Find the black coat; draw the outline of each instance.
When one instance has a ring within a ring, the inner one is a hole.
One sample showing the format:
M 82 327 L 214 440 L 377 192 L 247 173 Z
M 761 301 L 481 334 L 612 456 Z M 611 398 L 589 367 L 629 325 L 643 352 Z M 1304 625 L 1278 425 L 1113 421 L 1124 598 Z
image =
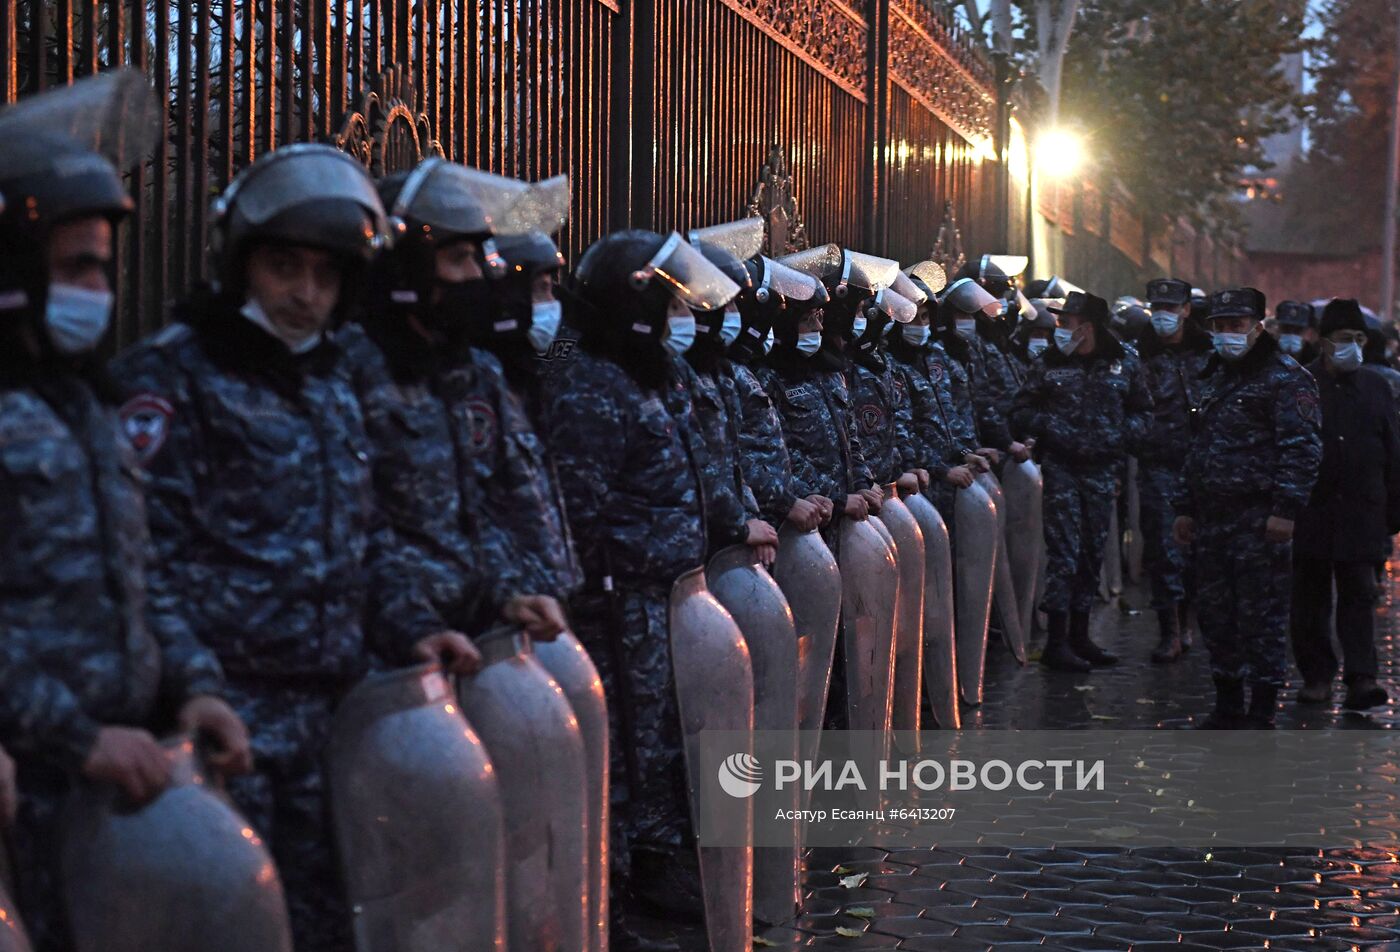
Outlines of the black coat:
M 1400 530 L 1400 428 L 1395 401 L 1386 379 L 1365 367 L 1351 374 L 1333 375 L 1325 370 L 1321 358 L 1308 366 L 1318 385 L 1322 413 L 1323 461 L 1308 505 L 1300 512 L 1295 531 L 1294 551 L 1299 556 L 1338 561 L 1380 561 L 1390 555 L 1390 536 Z

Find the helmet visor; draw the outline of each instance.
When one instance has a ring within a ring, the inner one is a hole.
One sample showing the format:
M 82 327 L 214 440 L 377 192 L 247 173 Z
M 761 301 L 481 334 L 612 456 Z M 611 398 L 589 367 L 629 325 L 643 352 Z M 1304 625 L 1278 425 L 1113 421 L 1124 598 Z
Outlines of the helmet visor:
M 964 278 L 952 283 L 941 300 L 949 303 L 958 310 L 966 314 L 975 314 L 979 311 L 992 318 L 1000 312 L 1001 302 L 971 278 Z
M 1070 293 L 1077 292 L 1083 293 L 1085 289 L 1057 275 L 1050 278 L 1044 292 L 1044 297 L 1048 299 L 1066 299 Z
M 497 214 L 495 234 L 511 235 L 534 231 L 553 235 L 568 223 L 571 201 L 570 183 L 567 175 L 558 175 L 533 184 L 519 183 L 525 188 L 516 190 Z
M 759 288 L 773 291 L 785 299 L 799 302 L 811 300 L 817 292 L 820 283 L 815 278 L 773 259 L 762 257 L 763 273 Z
M 784 256 L 777 260 L 783 265 L 813 277 L 820 281 L 829 275 L 837 273 L 842 264 L 842 249 L 833 243 Z
M 236 204 L 241 214 L 253 225 L 261 225 L 295 207 L 312 201 L 343 200 L 361 205 L 379 233 L 384 232 L 384 210 L 378 194 L 364 168 L 346 153 L 325 145 L 301 143 L 282 147 L 245 171 L 219 201 L 225 207 Z
M 891 286 L 899 272 L 899 266 L 897 261 L 846 249 L 844 255 L 842 281 L 869 292 L 874 293 Z
M 878 291 L 875 297 L 876 308 L 896 322 L 902 324 L 912 323 L 917 314 L 918 306 L 914 301 L 889 288 Z
M 986 265 L 990 264 L 998 268 L 1009 278 L 1015 278 L 1024 273 L 1029 261 L 1028 256 L 996 254 L 984 255 L 982 261 L 984 271 Z
M 757 256 L 762 250 L 764 231 L 763 218 L 751 217 L 744 219 L 693 230 L 688 233 L 689 241 L 693 244 L 705 244 L 725 250 L 742 262 Z
M 894 292 L 911 301 L 917 306 L 927 302 L 928 296 L 905 272 L 898 272 L 891 287 Z
M 141 72 L 128 67 L 81 79 L 26 99 L 0 110 L 0 151 L 5 143 L 19 143 L 32 136 L 63 136 L 82 147 L 101 154 L 120 170 L 130 169 L 149 155 L 162 131 L 159 106 L 149 82 Z M 47 171 L 50 157 L 41 150 L 20 150 L 21 154 L 0 161 L 0 172 L 10 179 Z
M 739 286 L 693 247 L 685 242 L 678 233 L 672 232 L 654 256 L 643 268 L 632 275 L 632 282 L 639 288 L 653 280 L 662 281 L 686 306 L 703 311 L 718 310 L 737 296 L 740 290 Z
M 904 273 L 911 278 L 916 278 L 923 282 L 933 294 L 939 294 L 947 285 L 947 279 L 946 272 L 942 266 L 932 260 L 926 260 L 912 266 Z

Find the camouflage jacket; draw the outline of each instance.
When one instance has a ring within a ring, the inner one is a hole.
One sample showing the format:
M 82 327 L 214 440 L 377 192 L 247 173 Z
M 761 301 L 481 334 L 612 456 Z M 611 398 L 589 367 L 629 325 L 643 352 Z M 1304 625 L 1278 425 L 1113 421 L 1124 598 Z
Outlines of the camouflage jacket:
M 857 355 L 852 361 L 847 377 L 857 428 L 860 435 L 862 452 L 874 478 L 882 484 L 891 483 L 910 468 L 905 465 L 908 447 L 914 444 L 913 419 L 907 389 L 901 385 L 895 373 L 893 360 L 881 351 Z
M 1210 340 L 1204 333 L 1189 325 L 1181 346 L 1167 347 L 1150 333 L 1143 339 L 1140 351 L 1148 385 L 1153 399 L 1153 417 L 1150 434 L 1136 453 L 1141 463 L 1179 468 L 1183 465 L 1190 446 L 1192 419 L 1200 405 L 1204 387 L 1201 374 L 1210 357 Z
M 1186 466 L 1183 496 L 1177 500 L 1178 510 L 1185 514 L 1197 513 L 1209 506 L 1241 507 L 1253 499 L 1269 499 L 1274 515 L 1293 520 L 1308 501 L 1322 460 L 1321 415 L 1317 382 L 1291 357 L 1282 353 L 1274 339 L 1265 333 L 1242 359 L 1231 365 L 1213 356 L 1207 366 L 1204 390 Z
M 194 637 L 186 618 L 191 605 L 182 592 L 156 587 L 148 600 L 146 572 L 149 547 L 139 468 L 115 414 L 99 401 L 85 381 L 50 370 L 30 385 L 0 387 L 0 588 L 0 738 L 18 756 L 38 755 L 74 771 L 82 764 L 101 724 L 145 725 L 160 700 L 172 709 L 192 696 L 218 692 L 222 677 L 216 658 Z
M 739 459 L 746 484 L 750 487 L 763 518 L 779 527 L 798 499 L 791 462 L 783 436 L 781 420 L 761 383 L 750 366 L 734 362 L 731 366 L 739 410 Z
M 712 545 L 720 544 L 720 538 L 743 538 L 747 532 L 745 522 L 759 518 L 757 503 L 744 481 L 739 462 L 737 418 L 739 412 L 737 391 L 725 367 L 698 372 L 686 361 L 678 361 L 680 373 L 684 375 L 696 427 L 705 444 L 705 485 Z
M 1012 440 L 1005 409 L 1019 387 L 1014 374 L 1003 355 L 992 341 L 980 336 L 976 336 L 967 341 L 966 356 L 953 354 L 968 378 L 968 396 L 972 409 L 980 446 L 1004 450 Z M 1011 396 L 1005 396 L 1009 387 Z
M 186 323 L 176 323 L 119 358 L 114 372 L 135 396 L 128 407 L 158 401 L 166 415 L 150 419 L 141 457 L 151 477 L 148 511 L 158 558 L 151 583 L 154 591 L 176 593 L 190 605 L 196 635 L 216 653 L 231 678 L 337 684 L 355 678 L 369 666 L 367 642 L 391 663 L 409 660 L 413 642 L 445 626 L 421 591 L 375 498 L 371 471 L 372 449 L 342 349 L 329 338 L 300 356 L 224 305 L 211 301 Z
M 784 438 L 792 464 L 797 494 L 802 497 L 817 494 L 831 498 L 837 513 L 842 511 L 849 494 L 877 484 L 862 454 L 861 440 L 844 377 L 839 370 L 798 369 L 790 365 L 762 367 L 758 376 L 781 420 Z
M 568 518 L 591 591 L 598 592 L 609 574 L 624 588 L 668 588 L 681 573 L 702 565 L 707 551 L 703 479 L 692 448 L 700 442 L 692 430 L 684 384 L 672 375 L 665 394 L 642 388 L 618 363 L 580 347 L 575 351 L 568 372 L 551 377 L 547 391 L 551 431 L 547 438 L 559 471 Z M 677 416 L 676 407 L 688 408 Z
M 1100 469 L 1118 464 L 1129 454 L 1137 451 L 1150 432 L 1153 402 L 1139 360 L 1111 335 L 1101 329 L 1100 346 L 1091 356 L 1065 355 L 1056 350 L 1047 350 L 1042 360 L 1033 367 L 1014 404 L 1012 420 L 1015 433 L 1036 439 L 1038 453 L 1043 460 L 1064 466 Z
M 977 448 L 970 420 L 962 421 L 955 410 L 950 385 L 949 364 L 955 365 L 938 346 L 917 348 L 896 340 L 891 347 L 897 386 L 904 390 L 910 406 L 912 437 L 903 447 L 905 468 L 920 467 L 928 470 L 935 481 L 941 480 L 950 468 L 961 464 L 966 455 Z

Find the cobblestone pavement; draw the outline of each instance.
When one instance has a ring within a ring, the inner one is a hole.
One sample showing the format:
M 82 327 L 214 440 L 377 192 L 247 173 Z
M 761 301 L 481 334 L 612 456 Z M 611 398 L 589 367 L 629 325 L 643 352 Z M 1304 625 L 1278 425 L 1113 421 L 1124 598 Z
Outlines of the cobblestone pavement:
M 808 853 L 803 915 L 789 927 L 767 930 L 756 939 L 755 948 L 899 949 L 920 952 L 1039 949 L 1083 950 L 1336 949 L 1400 949 L 1400 857 L 1388 850 L 1219 849 L 1210 854 L 1186 848 L 1010 850 L 999 846 L 952 849 L 888 850 L 875 848 L 815 849 Z M 1205 715 L 1212 702 L 1208 664 L 1199 644 L 1180 664 L 1162 667 L 1148 661 L 1155 639 L 1155 616 L 1130 608 L 1147 602 L 1145 593 L 1131 586 L 1118 603 L 1101 606 L 1094 618 L 1095 639 L 1123 656 L 1119 666 L 1085 675 L 1049 674 L 1036 666 L 1018 667 L 1004 649 L 991 653 L 984 705 L 964 713 L 964 726 L 1003 729 L 1181 729 Z M 1338 708 L 1300 710 L 1290 688 L 1281 695 L 1280 728 L 1389 729 L 1397 724 L 1394 706 L 1370 717 L 1344 713 Z M 1394 646 L 1400 623 L 1396 616 L 1397 568 L 1378 608 L 1383 681 L 1394 694 L 1397 683 Z

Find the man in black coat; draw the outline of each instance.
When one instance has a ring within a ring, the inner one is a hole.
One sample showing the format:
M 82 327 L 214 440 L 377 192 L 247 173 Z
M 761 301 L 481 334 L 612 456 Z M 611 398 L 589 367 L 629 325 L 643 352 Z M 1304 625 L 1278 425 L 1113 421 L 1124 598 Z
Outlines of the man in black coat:
M 1321 356 L 1307 367 L 1317 381 L 1322 411 L 1323 458 L 1318 479 L 1306 508 L 1299 515 L 1295 535 L 1291 633 L 1294 655 L 1306 682 L 1297 697 L 1301 703 L 1327 704 L 1339 663 L 1331 643 L 1334 580 L 1337 596 L 1335 623 L 1342 650 L 1346 708 L 1360 710 L 1384 704 L 1390 699 L 1376 681 L 1377 661 L 1373 637 L 1373 606 L 1377 592 L 1373 565 L 1389 556 L 1391 535 L 1400 530 L 1400 437 L 1395 400 L 1384 377 L 1361 365 L 1367 329 L 1356 300 L 1336 300 L 1327 305 L 1321 320 Z

